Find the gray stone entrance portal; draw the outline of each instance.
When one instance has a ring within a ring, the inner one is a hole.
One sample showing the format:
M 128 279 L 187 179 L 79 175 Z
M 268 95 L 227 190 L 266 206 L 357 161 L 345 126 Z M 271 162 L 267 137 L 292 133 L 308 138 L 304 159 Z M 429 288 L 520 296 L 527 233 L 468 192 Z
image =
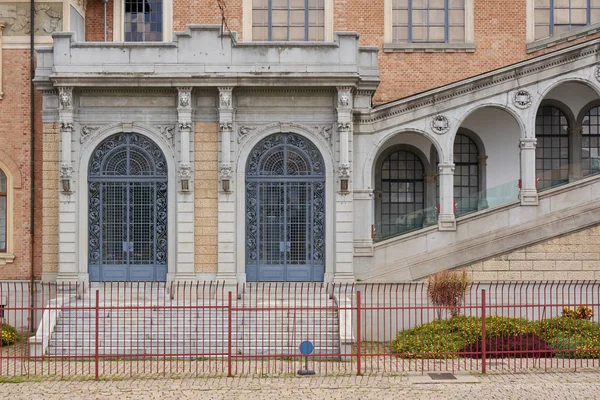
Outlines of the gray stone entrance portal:
M 247 162 L 246 175 L 246 272 L 248 281 L 323 281 L 325 269 L 325 168 L 321 154 L 310 141 L 296 134 L 275 134 L 264 139 L 253 149 Z
M 88 181 L 89 197 L 89 273 L 90 281 L 165 281 L 167 273 L 167 167 L 163 153 L 153 141 L 139 134 L 125 133 L 112 136 L 102 142 L 95 150 L 90 161 Z

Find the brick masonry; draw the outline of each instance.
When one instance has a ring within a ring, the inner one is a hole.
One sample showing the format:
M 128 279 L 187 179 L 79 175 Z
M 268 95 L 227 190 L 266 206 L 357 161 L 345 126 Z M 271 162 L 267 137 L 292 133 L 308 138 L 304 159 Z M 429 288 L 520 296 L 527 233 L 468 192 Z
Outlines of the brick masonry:
M 42 259 L 43 273 L 58 273 L 58 267 L 58 193 L 59 149 L 59 128 L 57 123 L 45 123 L 43 126 L 43 154 L 42 177 L 42 216 L 41 220 L 42 232 L 41 243 L 42 241 Z
M 473 280 L 480 281 L 511 280 L 585 280 L 600 279 L 600 225 L 576 232 L 549 240 L 489 259 L 463 267 L 471 273 Z
M 374 97 L 374 103 L 379 104 L 391 101 L 467 78 L 549 52 L 600 36 L 599 33 L 558 45 L 545 50 L 530 53 L 526 53 L 526 0 L 475 0 L 474 5 L 474 28 L 476 49 L 474 53 L 444 52 L 385 53 L 380 49 L 379 62 L 381 83 Z M 334 0 L 334 31 L 355 31 L 360 33 L 360 45 L 384 47 L 384 1 L 360 0 Z M 175 31 L 184 31 L 186 24 L 221 24 L 221 16 L 216 0 L 173 0 L 173 27 Z M 101 2 L 92 2 L 88 8 L 86 22 L 86 35 L 88 41 L 103 41 L 103 7 Z M 242 20 L 242 0 L 225 0 L 225 15 L 230 30 L 238 32 L 239 39 L 243 41 Z M 112 0 L 108 4 L 108 38 L 112 40 L 112 15 L 113 5 Z
M 217 173 L 218 153 L 218 127 L 216 122 L 195 122 L 194 149 L 195 197 L 195 270 L 199 273 L 217 273 L 217 212 L 218 206 L 217 201 L 218 179 Z

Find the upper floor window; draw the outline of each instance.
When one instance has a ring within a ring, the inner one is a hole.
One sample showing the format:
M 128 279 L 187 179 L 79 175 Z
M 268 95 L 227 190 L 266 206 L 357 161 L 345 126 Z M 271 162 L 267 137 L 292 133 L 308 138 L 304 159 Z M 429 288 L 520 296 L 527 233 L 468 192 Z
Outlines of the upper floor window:
M 535 0 L 535 40 L 542 39 L 556 35 L 581 27 L 595 23 L 600 22 L 600 0 Z
M 4 172 L 0 169 L 0 252 L 7 252 L 7 188 L 7 178 Z
M 465 0 L 392 0 L 392 41 L 403 43 L 460 43 L 465 42 Z
M 124 39 L 127 42 L 139 42 L 154 41 L 158 42 L 163 40 L 163 4 L 162 0 L 125 0 L 124 31 L 125 36 Z
M 325 0 L 252 0 L 252 40 L 257 41 L 325 41 Z

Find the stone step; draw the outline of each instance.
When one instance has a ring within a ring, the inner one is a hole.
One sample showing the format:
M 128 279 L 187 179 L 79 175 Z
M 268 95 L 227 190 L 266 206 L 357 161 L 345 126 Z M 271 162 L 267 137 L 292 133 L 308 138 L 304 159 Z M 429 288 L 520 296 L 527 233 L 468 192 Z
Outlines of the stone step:
M 118 355 L 122 357 L 140 355 L 146 355 L 150 354 L 162 358 L 165 354 L 184 355 L 190 358 L 197 358 L 209 354 L 226 356 L 228 352 L 228 347 L 198 348 L 200 347 L 184 347 L 168 349 L 149 347 L 107 347 L 98 349 L 98 354 L 103 355 Z M 238 355 L 287 355 L 297 357 L 302 356 L 297 346 L 287 346 L 266 348 L 260 347 L 249 347 L 232 348 L 232 353 Z M 80 347 L 72 348 L 48 347 L 48 354 L 54 356 L 70 356 L 93 357 L 96 353 L 95 347 Z M 334 355 L 339 354 L 339 350 L 336 346 L 316 347 L 313 354 L 317 354 Z
M 165 348 L 172 348 L 193 347 L 200 348 L 227 347 L 229 342 L 226 338 L 220 339 L 211 339 L 205 338 L 201 340 L 178 339 L 168 340 L 125 340 L 121 339 L 105 340 L 98 342 L 99 347 L 105 348 L 110 347 L 121 348 L 125 347 L 140 348 L 144 347 Z M 285 338 L 279 337 L 259 339 L 244 339 L 232 340 L 233 347 L 267 347 L 265 348 L 292 346 L 299 346 L 304 340 L 309 340 L 317 347 L 325 347 L 337 338 L 323 339 L 325 338 L 316 338 L 308 335 L 302 336 Z M 52 339 L 49 345 L 59 348 L 95 347 L 95 340 L 58 340 Z
M 168 331 L 159 332 L 153 331 L 131 331 L 127 332 L 109 331 L 101 331 L 98 335 L 99 340 L 112 340 L 116 339 L 137 340 L 154 339 L 152 340 L 175 339 L 194 339 L 201 340 L 204 338 L 226 338 L 229 336 L 227 330 L 212 330 L 208 331 L 176 331 L 178 332 Z M 231 337 L 234 339 L 245 339 L 249 340 L 260 339 L 267 339 L 275 337 L 281 338 L 305 336 L 309 336 L 323 338 L 335 338 L 338 334 L 338 330 L 334 328 L 328 330 L 314 329 L 271 331 L 232 330 Z M 95 340 L 96 337 L 95 332 L 67 331 L 58 331 L 52 334 L 52 340 Z

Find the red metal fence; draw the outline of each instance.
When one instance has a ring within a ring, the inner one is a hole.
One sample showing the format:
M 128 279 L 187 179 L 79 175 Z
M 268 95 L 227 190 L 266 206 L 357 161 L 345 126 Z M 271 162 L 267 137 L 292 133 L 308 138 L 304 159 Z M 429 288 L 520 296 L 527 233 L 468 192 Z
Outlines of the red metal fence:
M 15 343 L 10 329 L 3 324 L 0 351 L 0 376 L 46 376 L 90 378 L 145 375 L 194 376 L 232 376 L 247 375 L 278 376 L 313 370 L 316 374 L 379 374 L 409 372 L 453 371 L 495 372 L 537 369 L 541 370 L 595 368 L 600 367 L 600 282 L 504 282 L 471 284 L 459 301 L 433 302 L 426 283 L 390 284 L 249 284 L 230 287 L 215 283 L 107 283 L 102 285 L 37 283 L 33 287 L 21 282 L 0 282 L 1 317 L 6 324 L 16 327 L 19 334 Z M 304 341 L 303 351 L 313 351 L 305 356 L 299 348 Z

